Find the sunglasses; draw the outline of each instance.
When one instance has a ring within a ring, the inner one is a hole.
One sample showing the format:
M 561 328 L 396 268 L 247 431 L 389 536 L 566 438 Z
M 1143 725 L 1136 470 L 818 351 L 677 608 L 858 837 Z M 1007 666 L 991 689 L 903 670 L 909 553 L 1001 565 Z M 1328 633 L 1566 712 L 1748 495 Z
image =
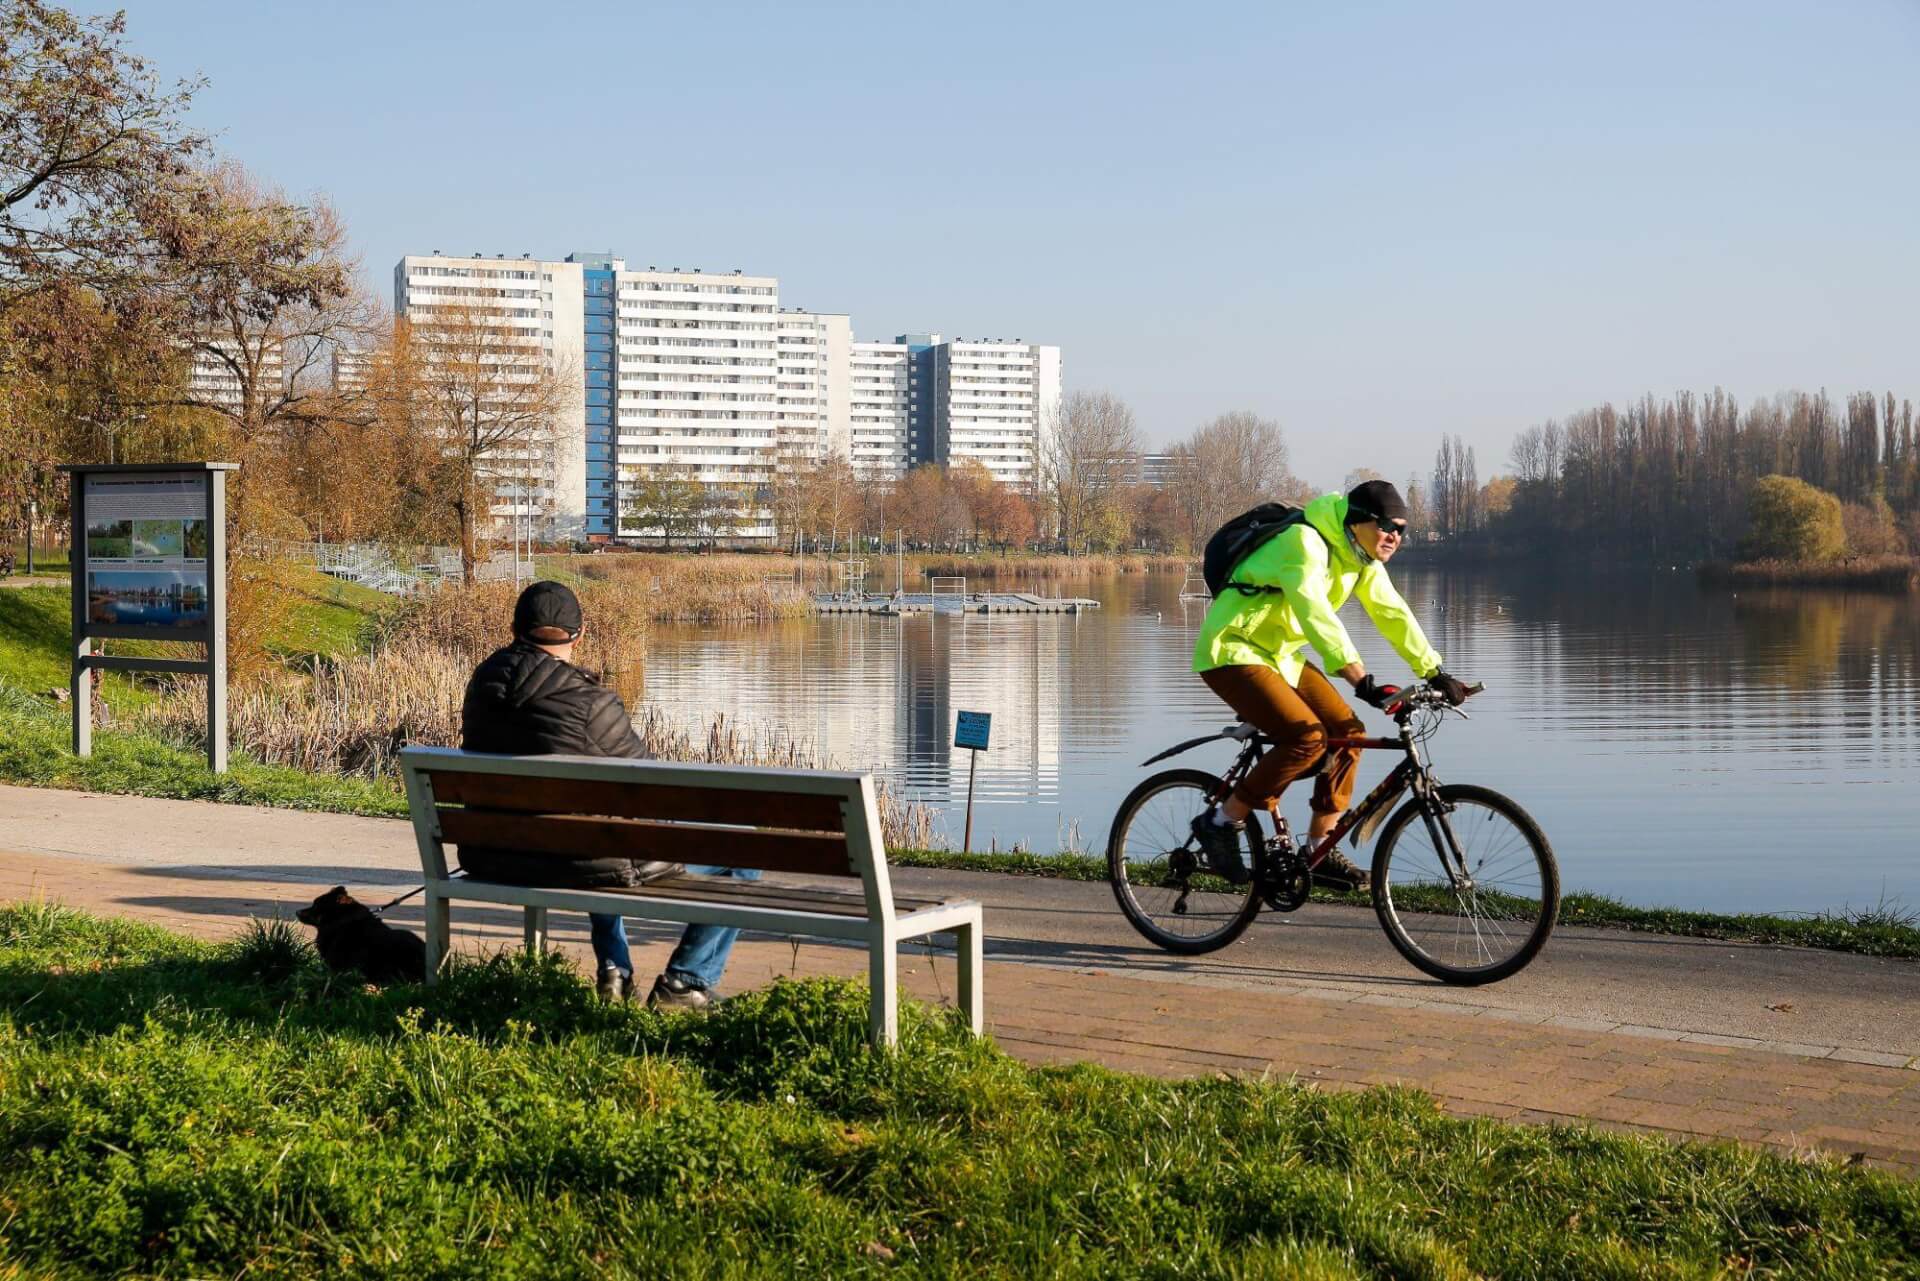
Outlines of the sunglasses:
M 1398 539 L 1404 540 L 1408 532 L 1408 527 L 1406 521 L 1394 522 L 1383 522 L 1379 524 L 1383 535 L 1390 535 Z

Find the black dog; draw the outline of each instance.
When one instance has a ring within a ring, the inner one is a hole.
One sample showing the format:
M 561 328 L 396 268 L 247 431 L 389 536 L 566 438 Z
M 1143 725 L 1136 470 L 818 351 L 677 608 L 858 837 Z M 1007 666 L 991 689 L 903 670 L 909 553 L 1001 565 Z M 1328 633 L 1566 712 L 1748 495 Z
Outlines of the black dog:
M 383 922 L 341 886 L 336 886 L 296 913 L 298 920 L 317 929 L 316 948 L 328 969 L 335 972 L 357 971 L 372 983 L 385 984 L 398 981 L 423 982 L 427 955 L 423 941 L 416 935 Z

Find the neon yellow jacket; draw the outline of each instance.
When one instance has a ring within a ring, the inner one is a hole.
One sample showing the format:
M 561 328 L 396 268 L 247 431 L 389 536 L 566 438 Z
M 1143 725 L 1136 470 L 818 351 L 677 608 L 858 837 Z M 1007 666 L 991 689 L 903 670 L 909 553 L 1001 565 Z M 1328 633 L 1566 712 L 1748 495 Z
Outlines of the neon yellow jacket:
M 1195 650 L 1194 672 L 1232 665 L 1265 665 L 1278 671 L 1289 685 L 1297 686 L 1309 642 L 1331 672 L 1361 659 L 1337 613 L 1350 595 L 1357 595 L 1376 627 L 1421 679 L 1440 669 L 1442 661 L 1389 579 L 1384 564 L 1365 556 L 1350 540 L 1343 523 L 1349 504 L 1342 494 L 1326 494 L 1306 504 L 1306 521 L 1282 531 L 1246 558 L 1231 576 L 1233 581 L 1282 588 L 1278 593 L 1245 594 L 1229 587 L 1214 601 L 1203 622 Z

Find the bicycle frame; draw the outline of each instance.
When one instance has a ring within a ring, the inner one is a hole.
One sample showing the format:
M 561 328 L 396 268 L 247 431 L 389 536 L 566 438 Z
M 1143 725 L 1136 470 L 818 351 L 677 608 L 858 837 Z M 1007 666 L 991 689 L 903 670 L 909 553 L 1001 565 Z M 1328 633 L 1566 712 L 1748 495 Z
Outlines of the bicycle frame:
M 1397 750 L 1405 755 L 1357 806 L 1352 806 L 1333 829 L 1308 851 L 1308 869 L 1317 868 L 1350 832 L 1367 827 L 1384 815 L 1401 793 L 1409 789 L 1424 802 L 1434 788 L 1427 764 L 1421 760 L 1416 742 L 1404 726 L 1400 737 L 1348 737 L 1327 739 L 1326 752 L 1341 750 Z M 1453 865 L 1446 868 L 1457 886 L 1472 884 L 1463 854 L 1444 814 L 1435 814 L 1430 807 L 1423 807 L 1423 816 L 1436 847 L 1450 855 Z M 1214 804 L 1221 804 L 1264 754 L 1264 735 L 1250 738 L 1232 767 L 1224 774 L 1219 791 L 1210 798 Z M 1275 809 L 1276 833 L 1285 829 L 1285 821 Z

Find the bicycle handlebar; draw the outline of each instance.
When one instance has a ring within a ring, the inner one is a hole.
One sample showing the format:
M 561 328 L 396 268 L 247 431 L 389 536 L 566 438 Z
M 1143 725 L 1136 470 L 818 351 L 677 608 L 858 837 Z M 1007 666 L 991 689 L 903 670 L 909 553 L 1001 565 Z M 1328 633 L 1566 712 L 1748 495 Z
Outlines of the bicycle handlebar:
M 1423 683 L 1402 688 L 1389 704 L 1389 708 L 1397 709 L 1394 713 L 1397 718 L 1423 706 L 1440 706 L 1447 703 L 1444 694 Z M 1478 682 L 1465 688 L 1469 697 L 1485 692 L 1484 682 Z

